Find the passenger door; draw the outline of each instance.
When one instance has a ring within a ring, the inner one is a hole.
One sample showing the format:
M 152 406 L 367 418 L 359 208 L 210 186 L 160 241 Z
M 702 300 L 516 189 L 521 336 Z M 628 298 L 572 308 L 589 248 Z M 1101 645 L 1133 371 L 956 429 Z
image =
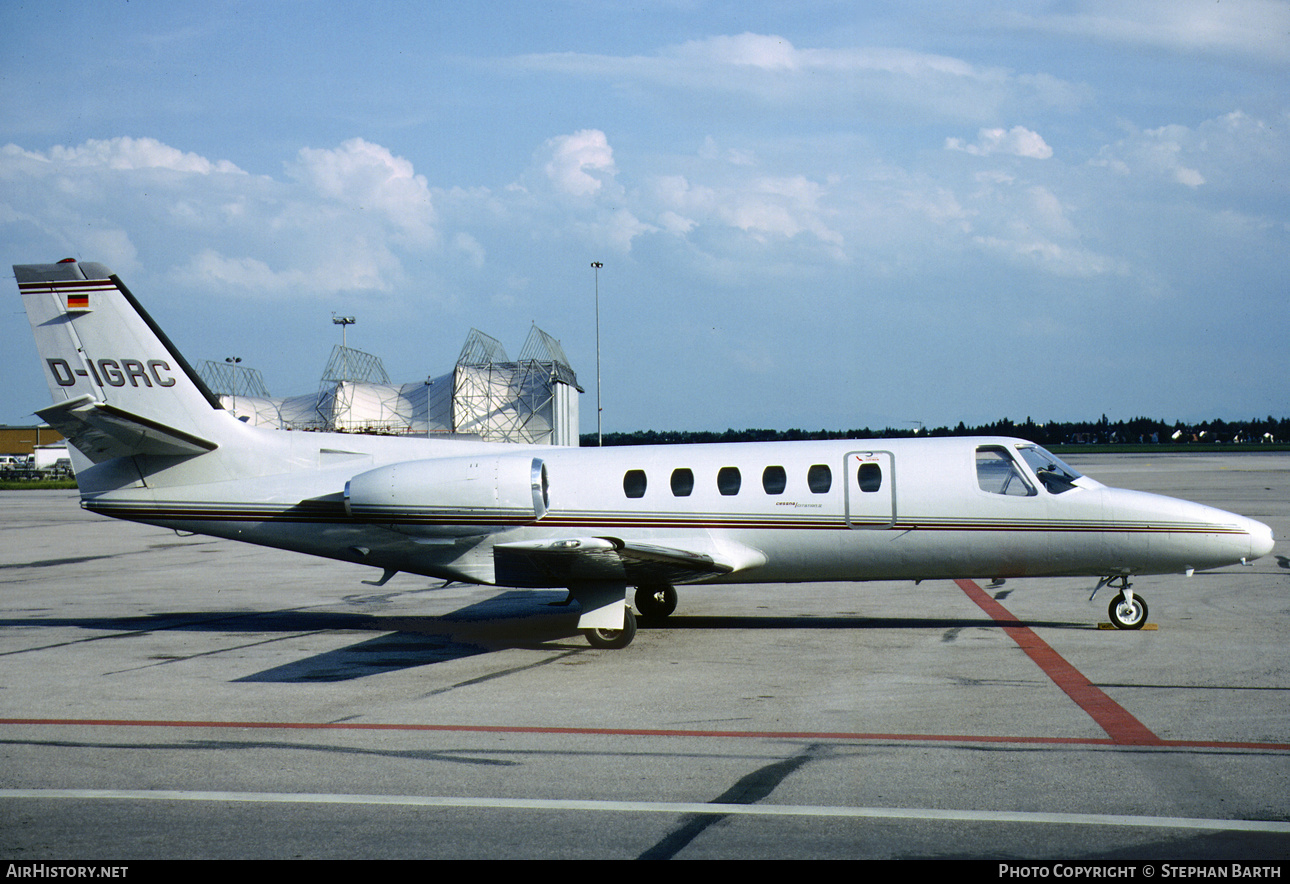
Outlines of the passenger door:
M 846 522 L 849 527 L 855 529 L 886 529 L 894 526 L 896 519 L 896 489 L 893 454 L 888 451 L 852 451 L 845 455 L 843 470 L 845 485 L 844 493 Z

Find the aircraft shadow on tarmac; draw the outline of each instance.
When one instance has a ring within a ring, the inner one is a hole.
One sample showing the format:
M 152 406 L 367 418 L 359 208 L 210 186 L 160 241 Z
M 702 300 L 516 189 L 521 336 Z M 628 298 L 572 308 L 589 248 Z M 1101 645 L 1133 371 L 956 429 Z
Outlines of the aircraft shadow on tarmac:
M 191 631 L 220 633 L 301 634 L 348 631 L 380 634 L 359 642 L 236 679 L 240 682 L 293 683 L 339 682 L 513 648 L 561 648 L 582 653 L 627 653 L 631 651 L 596 652 L 586 646 L 576 630 L 577 608 L 560 606 L 565 594 L 524 591 L 507 592 L 443 615 L 392 615 L 301 610 L 205 612 L 165 612 L 125 617 L 0 620 L 0 626 L 71 626 L 115 634 L 169 631 Z M 985 618 L 825 616 L 759 614 L 701 615 L 674 614 L 664 622 L 640 621 L 640 630 L 855 630 L 1000 628 L 1000 624 Z M 1020 625 L 1037 628 L 1090 629 L 1089 622 L 1027 621 Z

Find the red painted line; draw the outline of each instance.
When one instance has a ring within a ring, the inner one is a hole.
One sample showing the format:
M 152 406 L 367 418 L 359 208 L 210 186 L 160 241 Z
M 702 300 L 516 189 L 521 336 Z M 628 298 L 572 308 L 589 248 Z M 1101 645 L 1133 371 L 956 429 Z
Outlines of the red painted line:
M 1005 631 L 1054 683 L 1101 726 L 1116 745 L 1166 745 L 1163 741 L 1132 715 L 1091 682 L 1028 627 L 1022 625 L 1018 619 L 972 580 L 959 579 L 954 582 Z
M 860 732 L 742 731 L 663 729 L 545 727 L 528 726 L 327 722 L 283 722 L 159 720 L 0 718 L 0 726 L 19 725 L 80 727 L 120 727 L 376 731 L 491 733 L 551 735 L 670 737 L 756 739 L 773 739 L 991 744 L 1114 746 L 1123 744 L 1113 739 L 1101 738 L 977 735 L 864 733 Z M 1149 745 L 1166 748 L 1290 752 L 1290 743 L 1182 740 L 1157 740 Z

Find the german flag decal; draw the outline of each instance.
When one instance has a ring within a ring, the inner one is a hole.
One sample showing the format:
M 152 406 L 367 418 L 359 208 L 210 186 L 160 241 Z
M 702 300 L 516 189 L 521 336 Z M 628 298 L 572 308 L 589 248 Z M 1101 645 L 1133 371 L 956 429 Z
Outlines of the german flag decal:
M 46 292 L 60 297 L 68 312 L 84 313 L 94 309 L 92 298 L 117 290 L 116 283 L 109 279 L 101 280 L 45 280 L 19 283 L 20 293 L 25 294 L 39 292 Z

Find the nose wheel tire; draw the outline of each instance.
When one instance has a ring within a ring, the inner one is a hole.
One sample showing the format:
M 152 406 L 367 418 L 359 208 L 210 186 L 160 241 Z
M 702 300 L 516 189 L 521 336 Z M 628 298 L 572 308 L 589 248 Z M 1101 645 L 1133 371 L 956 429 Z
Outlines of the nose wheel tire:
M 1116 595 L 1109 604 L 1108 615 L 1112 624 L 1118 629 L 1131 630 L 1141 629 L 1147 621 L 1148 608 L 1142 596 L 1135 593 L 1131 602 L 1122 593 Z
M 627 647 L 633 640 L 637 630 L 636 618 L 631 609 L 627 608 L 624 613 L 624 628 L 620 630 L 608 629 L 593 629 L 585 630 L 585 635 L 589 644 L 596 649 L 615 650 Z

